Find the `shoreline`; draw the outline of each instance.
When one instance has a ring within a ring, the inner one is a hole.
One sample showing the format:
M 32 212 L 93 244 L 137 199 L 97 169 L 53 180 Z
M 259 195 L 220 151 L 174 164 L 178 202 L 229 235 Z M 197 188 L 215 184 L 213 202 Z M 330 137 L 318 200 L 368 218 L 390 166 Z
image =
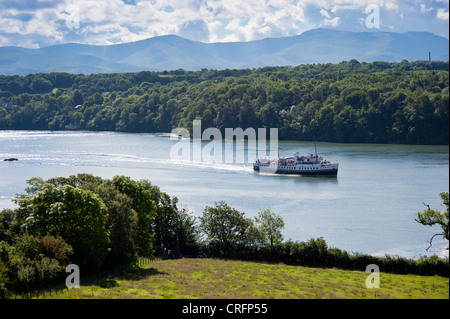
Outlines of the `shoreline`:
M 122 131 L 100 130 L 78 129 L 74 130 L 64 129 L 53 130 L 47 129 L 22 129 L 0 128 L 0 132 L 43 132 L 54 133 L 58 132 L 63 133 L 111 133 L 134 134 L 148 134 L 155 135 L 159 137 L 171 137 L 176 139 L 180 136 L 171 132 L 155 132 L 133 131 Z M 302 140 L 278 138 L 278 141 L 287 142 L 322 143 L 334 144 L 355 145 L 363 144 L 370 145 L 375 145 L 384 146 L 382 145 L 392 146 L 396 145 L 403 146 L 429 146 L 450 147 L 450 144 L 425 144 L 393 142 L 389 143 L 371 142 L 364 141 L 358 142 L 346 142 L 330 140 L 314 140 L 302 139 Z M 208 142 L 211 140 L 200 140 L 203 142 Z M 222 141 L 226 141 L 228 140 L 222 137 Z M 193 140 L 192 136 L 188 139 Z M 183 136 L 182 139 L 186 139 Z

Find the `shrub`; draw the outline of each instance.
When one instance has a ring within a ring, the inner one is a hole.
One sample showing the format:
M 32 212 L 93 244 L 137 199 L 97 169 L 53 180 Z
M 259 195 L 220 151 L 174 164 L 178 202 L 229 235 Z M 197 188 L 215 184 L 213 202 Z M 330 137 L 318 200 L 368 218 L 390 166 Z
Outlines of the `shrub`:
M 9 282 L 8 273 L 8 269 L 4 263 L 0 260 L 0 299 L 5 299 L 8 297 L 8 293 L 7 286 Z
M 31 235 L 25 234 L 14 238 L 13 245 L 8 245 L 4 241 L 0 248 L 0 262 L 4 265 L 3 274 L 4 278 L 7 273 L 7 278 L 2 280 L 7 288 L 11 291 L 18 293 L 23 293 L 39 289 L 47 288 L 58 283 L 64 274 L 65 269 L 64 265 L 62 265 L 55 259 L 45 256 L 39 249 L 40 243 L 40 239 Z M 56 244 L 57 240 L 48 238 L 52 242 L 57 246 L 61 244 Z

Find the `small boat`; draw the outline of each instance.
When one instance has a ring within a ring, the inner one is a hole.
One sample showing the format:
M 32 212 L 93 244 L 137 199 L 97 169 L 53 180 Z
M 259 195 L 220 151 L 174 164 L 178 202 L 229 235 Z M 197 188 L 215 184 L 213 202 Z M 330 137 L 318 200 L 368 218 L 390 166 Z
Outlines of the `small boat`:
M 18 161 L 18 159 L 16 158 L 6 158 L 8 159 L 4 159 L 1 161 L 7 162 Z

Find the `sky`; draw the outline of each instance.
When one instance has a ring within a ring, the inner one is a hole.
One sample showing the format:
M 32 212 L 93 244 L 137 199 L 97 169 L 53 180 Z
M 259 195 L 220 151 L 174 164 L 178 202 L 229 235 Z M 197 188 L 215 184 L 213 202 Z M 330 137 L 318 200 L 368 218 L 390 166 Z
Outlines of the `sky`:
M 137 41 L 152 37 L 173 34 L 201 42 L 222 42 L 251 41 L 266 38 L 293 36 L 314 28 L 331 28 L 341 30 L 361 32 L 365 31 L 376 32 L 381 31 L 394 32 L 423 31 L 449 38 L 449 0 L 325 0 L 122 0 L 0 0 L 0 46 L 18 46 L 30 48 L 36 48 L 65 43 L 79 43 L 103 45 Z

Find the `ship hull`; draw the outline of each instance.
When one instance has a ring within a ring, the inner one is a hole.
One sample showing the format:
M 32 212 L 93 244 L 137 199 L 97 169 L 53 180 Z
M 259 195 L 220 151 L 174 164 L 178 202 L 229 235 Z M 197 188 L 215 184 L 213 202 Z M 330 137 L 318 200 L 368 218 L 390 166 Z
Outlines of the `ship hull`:
M 338 168 L 322 168 L 314 169 L 294 168 L 286 169 L 278 167 L 268 166 L 262 166 L 254 165 L 253 168 L 255 172 L 279 174 L 299 175 L 306 176 L 337 176 L 338 172 Z

